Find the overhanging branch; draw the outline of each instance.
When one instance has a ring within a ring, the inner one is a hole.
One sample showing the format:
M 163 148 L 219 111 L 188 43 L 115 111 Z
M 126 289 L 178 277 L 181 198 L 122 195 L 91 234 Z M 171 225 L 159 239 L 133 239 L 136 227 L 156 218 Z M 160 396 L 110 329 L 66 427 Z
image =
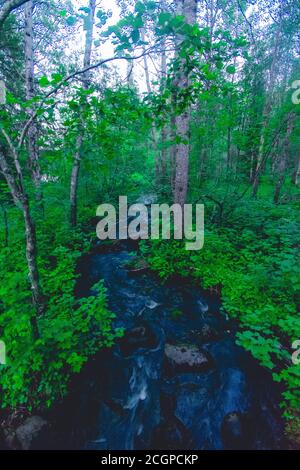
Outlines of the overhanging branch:
M 41 101 L 39 106 L 35 112 L 25 124 L 22 131 L 20 136 L 18 146 L 18 150 L 22 146 L 27 133 L 29 128 L 32 123 L 36 118 L 40 109 L 47 99 L 58 92 L 60 89 L 74 78 L 87 72 L 88 71 L 93 70 L 107 63 L 111 62 L 115 60 L 135 60 L 139 59 L 148 54 L 152 51 L 155 46 L 152 47 L 144 51 L 140 54 L 136 56 L 116 56 L 104 59 L 96 63 L 77 71 L 72 73 L 66 77 L 55 87 L 44 96 Z
M 29 1 L 30 0 L 9 0 L 7 1 L 6 1 L 0 10 L 0 29 L 2 28 L 3 24 L 11 12 Z

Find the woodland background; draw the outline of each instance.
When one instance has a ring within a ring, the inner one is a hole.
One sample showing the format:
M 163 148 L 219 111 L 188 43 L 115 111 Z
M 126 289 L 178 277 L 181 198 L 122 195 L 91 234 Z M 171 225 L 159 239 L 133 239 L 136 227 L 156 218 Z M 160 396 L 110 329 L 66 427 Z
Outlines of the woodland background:
M 74 294 L 77 261 L 90 247 L 95 237 L 95 208 L 102 202 L 117 202 L 119 195 L 127 195 L 132 203 L 142 194 L 156 193 L 160 202 L 205 203 L 206 213 L 205 247 L 199 252 L 186 252 L 182 243 L 155 241 L 142 244 L 142 255 L 164 281 L 176 272 L 221 295 L 224 311 L 239 322 L 238 341 L 272 372 L 275 380 L 284 384 L 282 405 L 290 438 L 300 442 L 300 368 L 291 361 L 292 343 L 300 338 L 300 260 L 299 256 L 300 200 L 300 137 L 299 110 L 300 67 L 299 0 L 240 0 L 116 1 L 121 19 L 114 25 L 111 21 L 110 2 L 91 0 L 76 2 L 65 0 L 1 0 L 0 5 L 0 78 L 2 82 L 0 113 L 0 336 L 7 346 L 7 364 L 0 367 L 1 405 L 3 409 L 43 409 L 62 399 L 67 393 L 70 376 L 79 372 L 90 356 L 123 333 L 112 328 L 113 314 L 107 309 L 104 286 L 100 283 L 97 287 L 99 295 L 78 300 Z

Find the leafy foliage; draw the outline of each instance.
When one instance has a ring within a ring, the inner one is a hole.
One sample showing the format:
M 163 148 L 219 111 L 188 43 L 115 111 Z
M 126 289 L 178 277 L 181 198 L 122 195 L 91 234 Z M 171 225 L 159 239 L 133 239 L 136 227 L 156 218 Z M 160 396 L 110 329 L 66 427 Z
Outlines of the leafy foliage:
M 55 232 L 52 219 L 51 224 L 44 224 L 44 235 L 39 232 L 40 244 L 40 260 L 44 294 L 47 298 L 47 310 L 39 321 L 40 338 L 33 340 L 31 330 L 30 319 L 33 314 L 30 291 L 28 287 L 27 268 L 23 250 L 21 237 L 1 251 L 0 260 L 1 283 L 0 292 L 1 299 L 0 312 L 0 334 L 6 345 L 7 355 L 7 364 L 1 366 L 0 384 L 1 394 L 1 407 L 16 408 L 21 405 L 25 406 L 29 409 L 48 407 L 56 400 L 61 400 L 67 392 L 70 378 L 74 373 L 79 373 L 86 361 L 103 347 L 110 347 L 116 337 L 122 334 L 121 330 L 113 329 L 112 324 L 115 315 L 106 308 L 106 292 L 101 281 L 94 286 L 89 297 L 77 299 L 73 296 L 76 279 L 76 263 L 82 251 L 87 249 L 88 244 L 83 233 L 74 234 L 64 226 Z M 48 246 L 56 247 L 49 251 Z
M 300 407 L 299 380 L 299 366 L 291 363 L 292 343 L 300 337 L 300 318 L 299 314 L 300 296 L 300 275 L 299 236 L 300 230 L 299 205 L 290 208 L 290 218 L 285 218 L 285 207 L 275 208 L 268 203 L 256 203 L 248 199 L 246 204 L 237 208 L 232 217 L 232 227 L 219 228 L 211 225 L 206 227 L 204 248 L 198 252 L 186 252 L 184 243 L 176 241 L 169 242 L 153 241 L 144 245 L 143 252 L 148 261 L 161 278 L 165 280 L 179 272 L 184 277 L 191 278 L 206 289 L 213 288 L 221 292 L 224 310 L 233 318 L 238 319 L 240 324 L 240 331 L 237 335 L 238 343 L 250 351 L 263 365 L 273 371 L 274 380 L 284 382 L 288 390 L 283 394 L 286 414 L 289 418 L 293 414 L 291 410 L 296 410 Z

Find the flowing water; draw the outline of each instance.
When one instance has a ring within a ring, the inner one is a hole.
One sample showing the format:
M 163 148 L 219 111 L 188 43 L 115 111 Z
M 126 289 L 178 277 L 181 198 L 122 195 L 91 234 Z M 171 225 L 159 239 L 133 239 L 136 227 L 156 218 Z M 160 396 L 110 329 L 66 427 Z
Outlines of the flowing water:
M 114 326 L 126 328 L 125 337 L 108 350 L 102 351 L 91 361 L 80 375 L 79 379 L 61 414 L 59 447 L 108 450 L 139 449 L 220 449 L 228 448 L 273 449 L 283 448 L 283 429 L 279 411 L 280 395 L 268 372 L 258 365 L 246 351 L 235 344 L 235 326 L 221 312 L 219 299 L 177 278 L 165 285 L 148 271 L 132 273 L 128 269 L 128 263 L 134 254 L 125 242 L 116 249 L 99 251 L 99 246 L 90 254 L 82 259 L 79 268 L 82 276 L 78 283 L 78 295 L 86 295 L 97 280 L 103 279 L 108 290 L 109 307 L 117 316 Z M 191 348 L 198 348 L 206 361 L 204 368 L 181 367 L 166 358 L 165 350 L 166 344 L 178 346 L 179 355 Z

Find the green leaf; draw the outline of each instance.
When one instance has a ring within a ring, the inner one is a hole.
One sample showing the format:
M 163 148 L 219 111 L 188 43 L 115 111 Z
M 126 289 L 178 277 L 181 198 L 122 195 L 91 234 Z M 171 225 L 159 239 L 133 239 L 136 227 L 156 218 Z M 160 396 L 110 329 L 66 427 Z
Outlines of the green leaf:
M 57 73 L 53 73 L 55 74 L 52 74 L 52 84 L 56 84 L 61 82 L 63 78 L 61 74 Z
M 83 11 L 84 13 L 89 14 L 90 12 L 90 8 L 86 7 L 82 7 L 78 9 L 80 10 L 78 11 Z
M 135 7 L 135 11 L 142 14 L 146 11 L 146 9 L 145 5 L 141 2 L 140 1 L 136 3 Z
M 76 24 L 77 20 L 78 19 L 74 16 L 70 16 L 66 19 L 66 23 L 70 26 L 74 26 Z
M 137 43 L 139 41 L 140 35 L 139 30 L 137 29 L 135 30 L 133 30 L 131 34 L 131 36 L 133 43 Z
M 39 84 L 42 88 L 45 87 L 49 86 L 50 84 L 50 82 L 46 76 L 44 76 L 39 79 Z
M 232 74 L 234 74 L 236 71 L 236 69 L 234 65 L 230 65 L 226 67 L 226 69 L 227 73 Z

